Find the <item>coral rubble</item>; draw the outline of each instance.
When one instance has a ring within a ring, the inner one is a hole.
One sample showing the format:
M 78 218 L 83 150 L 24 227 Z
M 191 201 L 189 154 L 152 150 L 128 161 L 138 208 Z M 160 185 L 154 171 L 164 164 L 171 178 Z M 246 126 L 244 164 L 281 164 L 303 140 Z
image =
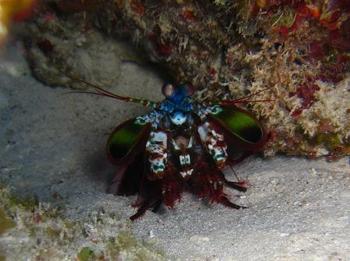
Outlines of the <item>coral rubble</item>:
M 129 226 L 121 221 L 111 213 L 107 213 L 102 210 L 94 212 L 88 217 L 75 222 L 65 219 L 58 210 L 43 203 L 38 203 L 34 200 L 21 200 L 15 197 L 5 188 L 0 188 L 0 259 L 13 260 L 77 260 L 81 261 L 96 260 L 167 260 L 161 251 L 156 249 L 151 242 L 143 242 L 137 241 L 133 235 Z
M 350 5 L 348 0 L 232 1 L 218 0 L 212 1 L 178 0 L 174 1 L 128 0 L 73 0 L 49 0 L 37 7 L 36 15 L 23 36 L 34 73 L 38 78 L 50 84 L 80 87 L 63 74 L 78 75 L 86 80 L 108 84 L 117 80 L 118 72 L 110 73 L 110 69 L 119 67 L 113 60 L 117 55 L 115 39 L 126 39 L 145 52 L 150 61 L 160 64 L 170 72 L 178 82 L 187 81 L 198 87 L 198 99 L 223 98 L 233 98 L 255 93 L 250 102 L 241 105 L 257 114 L 270 133 L 270 141 L 265 150 L 266 156 L 280 152 L 291 155 L 306 155 L 310 157 L 327 156 L 331 159 L 350 154 Z

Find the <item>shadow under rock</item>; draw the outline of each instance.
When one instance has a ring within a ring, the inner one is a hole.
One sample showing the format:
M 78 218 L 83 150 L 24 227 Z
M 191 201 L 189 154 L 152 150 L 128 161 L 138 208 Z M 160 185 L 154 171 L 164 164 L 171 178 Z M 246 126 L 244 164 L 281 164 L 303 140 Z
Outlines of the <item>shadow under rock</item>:
M 109 186 L 116 170 L 116 166 L 113 165 L 108 159 L 105 149 L 101 146 L 96 152 L 96 150 L 92 153 L 88 153 L 83 160 L 84 164 L 83 170 L 91 181 L 91 182 L 104 183 L 104 192 L 108 193 L 107 192 Z

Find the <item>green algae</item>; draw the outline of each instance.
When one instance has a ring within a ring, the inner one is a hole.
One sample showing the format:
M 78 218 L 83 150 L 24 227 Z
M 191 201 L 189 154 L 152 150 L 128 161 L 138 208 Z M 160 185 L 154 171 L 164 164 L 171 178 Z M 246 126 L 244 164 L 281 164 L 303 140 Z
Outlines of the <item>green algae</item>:
M 315 140 L 316 144 L 325 144 L 326 148 L 332 151 L 333 150 L 337 147 L 341 146 L 342 144 L 342 143 L 338 135 L 334 133 L 324 134 L 326 133 L 321 133 L 317 135 L 316 134 Z
M 134 236 L 130 233 L 125 231 L 123 231 L 117 236 L 116 241 L 116 247 L 117 247 L 121 250 L 131 248 L 137 246 L 137 241 Z
M 15 208 L 20 208 L 28 211 L 32 211 L 34 209 L 38 206 L 38 200 L 34 197 L 20 197 L 9 192 L 5 185 L 0 183 L 0 205 L 7 210 L 9 210 Z
M 0 208 L 0 235 L 7 231 L 8 230 L 15 227 L 16 226 L 14 222 L 8 217 L 4 209 Z
M 23 198 L 12 195 L 9 195 L 8 200 L 8 204 L 10 207 L 17 206 L 21 207 L 27 210 L 33 210 L 36 206 L 37 208 L 38 203 L 37 199 L 36 199 L 33 197 Z
M 276 13 L 271 16 L 271 20 L 272 26 L 277 27 L 283 27 L 281 26 L 288 27 L 288 28 L 292 26 L 295 20 L 295 17 L 296 15 L 294 10 L 290 8 L 286 8 Z
M 154 260 L 166 260 L 165 255 L 161 250 L 156 249 L 153 244 L 137 240 L 133 234 L 129 231 L 121 231 L 116 238 L 110 240 L 107 246 L 107 251 L 112 258 L 117 258 L 121 256 L 125 256 L 132 257 L 133 260 L 143 261 Z
M 95 260 L 96 257 L 93 250 L 92 251 L 89 247 L 85 247 L 81 249 L 77 257 L 79 261 L 88 261 Z
M 60 230 L 49 226 L 49 227 L 46 228 L 46 232 L 49 237 L 54 239 L 55 238 L 59 238 L 61 232 Z

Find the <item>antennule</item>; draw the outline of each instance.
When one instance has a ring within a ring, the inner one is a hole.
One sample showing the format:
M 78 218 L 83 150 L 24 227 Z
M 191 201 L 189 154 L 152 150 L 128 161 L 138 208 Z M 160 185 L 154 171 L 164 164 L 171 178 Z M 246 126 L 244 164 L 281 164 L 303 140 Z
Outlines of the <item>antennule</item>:
M 69 93 L 79 93 L 90 94 L 108 97 L 127 102 L 131 102 L 135 103 L 140 104 L 146 107 L 155 108 L 158 106 L 158 102 L 151 101 L 146 99 L 135 98 L 131 97 L 118 95 L 109 91 L 108 91 L 97 85 L 86 81 L 82 79 L 74 77 L 70 75 L 64 75 L 66 76 L 74 81 L 77 81 L 85 84 L 95 89 L 96 92 L 90 91 L 74 91 Z

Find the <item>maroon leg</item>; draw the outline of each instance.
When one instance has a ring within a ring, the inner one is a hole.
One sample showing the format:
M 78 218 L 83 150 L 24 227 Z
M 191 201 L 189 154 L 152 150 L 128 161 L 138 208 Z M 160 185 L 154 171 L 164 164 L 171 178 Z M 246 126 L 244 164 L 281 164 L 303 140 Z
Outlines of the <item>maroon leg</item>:
M 130 220 L 134 221 L 135 220 L 139 218 L 144 215 L 148 208 L 149 210 L 150 206 L 150 203 L 148 202 L 144 202 L 138 209 L 136 213 L 130 217 Z
M 133 205 L 133 206 L 138 208 L 136 213 L 132 216 L 130 218 L 131 220 L 135 220 L 143 215 L 144 215 L 147 210 L 155 207 L 161 203 L 162 202 L 161 185 L 161 180 L 151 181 L 144 177 L 140 186 L 140 192 L 137 200 Z
M 227 186 L 242 192 L 246 192 L 248 187 L 249 187 L 246 181 L 244 181 L 232 182 L 225 179 L 224 179 Z
M 219 203 L 232 208 L 238 209 L 243 207 L 230 202 L 223 191 L 223 187 L 226 181 L 223 177 L 221 171 L 214 169 L 210 173 L 204 174 L 198 173 L 190 179 L 189 187 L 191 192 L 195 194 L 201 198 L 207 198 L 210 202 L 214 202 Z M 243 190 L 243 188 L 239 186 L 240 185 L 233 182 L 229 184 L 232 185 L 239 190 Z
M 244 209 L 248 207 L 241 206 L 231 202 L 226 196 L 224 196 L 220 198 L 219 203 L 220 203 L 225 206 L 228 207 L 236 209 Z

